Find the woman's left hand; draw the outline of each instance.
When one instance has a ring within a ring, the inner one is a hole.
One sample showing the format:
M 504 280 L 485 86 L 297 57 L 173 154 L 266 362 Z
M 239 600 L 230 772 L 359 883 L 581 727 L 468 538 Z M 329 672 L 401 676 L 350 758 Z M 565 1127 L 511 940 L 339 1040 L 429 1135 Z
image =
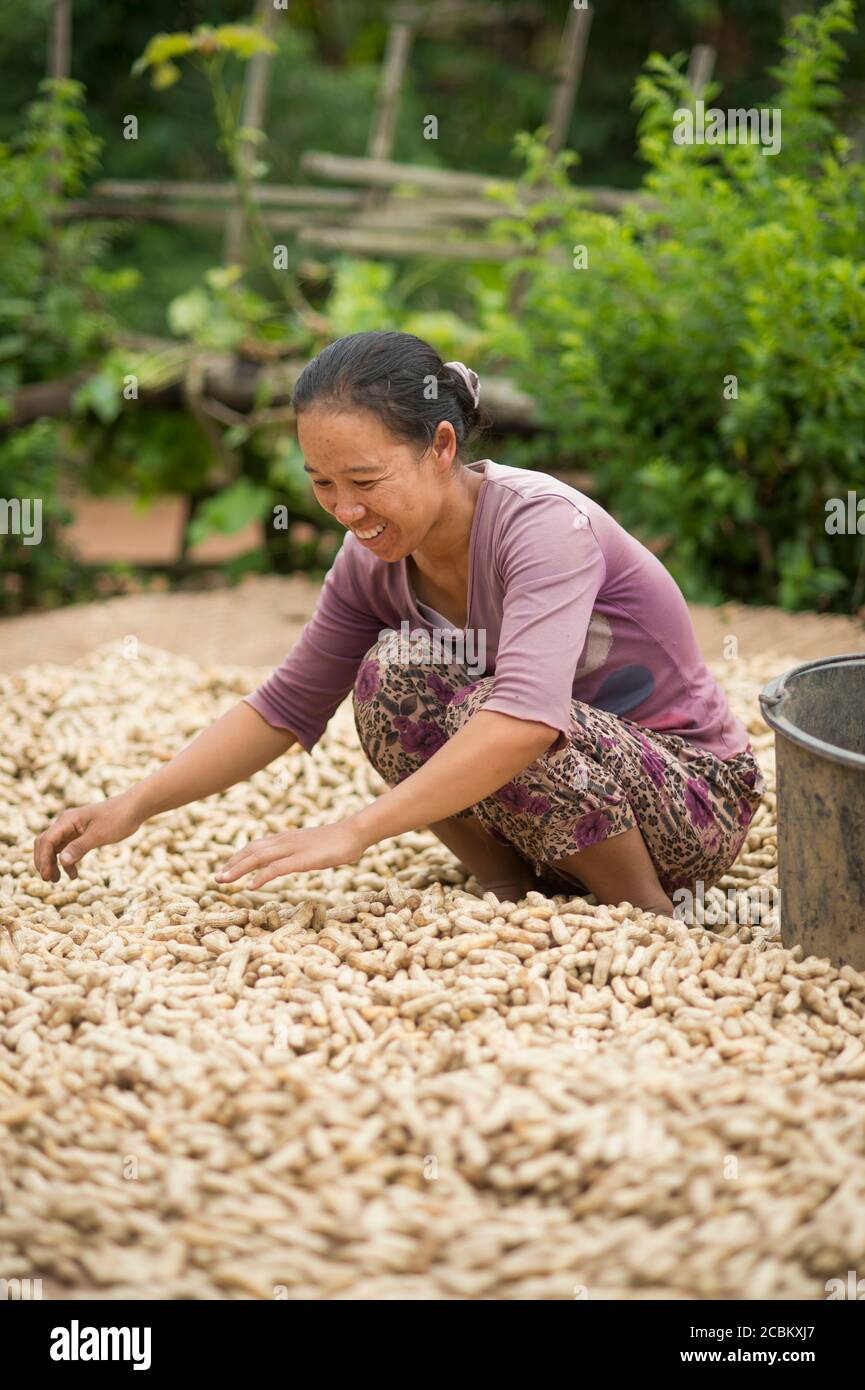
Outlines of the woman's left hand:
M 288 830 L 250 843 L 232 857 L 215 876 L 218 882 L 231 882 L 255 870 L 255 876 L 246 886 L 253 890 L 272 880 L 289 874 L 354 864 L 368 846 L 358 831 L 345 822 L 338 823 L 300 830 Z

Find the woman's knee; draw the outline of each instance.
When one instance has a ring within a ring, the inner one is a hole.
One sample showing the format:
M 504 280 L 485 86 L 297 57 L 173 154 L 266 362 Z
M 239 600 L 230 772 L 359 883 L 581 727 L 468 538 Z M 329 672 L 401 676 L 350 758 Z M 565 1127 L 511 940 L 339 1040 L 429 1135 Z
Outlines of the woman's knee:
M 467 672 L 462 671 L 463 681 L 454 682 L 453 673 L 446 674 L 441 680 L 444 687 L 444 722 L 449 736 L 455 734 L 483 707 L 491 692 L 494 679 L 488 677 L 477 680 L 469 680 Z
M 402 779 L 431 757 L 447 740 L 462 720 L 445 718 L 450 703 L 459 698 L 461 689 L 469 683 L 468 673 L 460 668 L 448 666 L 437 669 L 431 664 L 399 660 L 389 639 L 383 638 L 370 647 L 360 663 L 353 690 L 355 725 L 365 754 L 390 784 Z

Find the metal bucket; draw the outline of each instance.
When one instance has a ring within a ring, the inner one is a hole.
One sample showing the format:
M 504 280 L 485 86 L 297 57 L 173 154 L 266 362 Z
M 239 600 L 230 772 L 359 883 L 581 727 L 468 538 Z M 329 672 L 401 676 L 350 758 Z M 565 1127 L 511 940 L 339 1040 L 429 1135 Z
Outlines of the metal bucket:
M 771 681 L 759 696 L 763 716 L 774 732 L 777 770 L 778 864 L 781 935 L 786 948 L 801 942 L 805 954 L 827 957 L 836 965 L 847 963 L 856 969 L 865 969 L 865 652 L 816 660 L 798 666 Z

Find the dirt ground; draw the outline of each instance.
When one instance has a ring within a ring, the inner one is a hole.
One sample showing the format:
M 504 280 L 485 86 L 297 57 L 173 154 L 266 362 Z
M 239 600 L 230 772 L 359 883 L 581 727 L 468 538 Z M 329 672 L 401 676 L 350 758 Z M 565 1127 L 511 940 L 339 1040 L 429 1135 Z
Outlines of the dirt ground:
M 255 666 L 278 665 L 314 609 L 319 586 L 304 575 L 288 577 L 250 576 L 236 587 L 184 594 L 136 594 L 0 621 L 0 673 L 36 663 L 69 664 L 102 643 L 133 635 L 142 643 L 202 661 Z M 781 670 L 792 652 L 799 661 L 865 650 L 865 623 L 856 619 L 807 613 L 790 614 L 780 610 L 730 603 L 717 608 L 694 605 L 690 608 L 701 651 L 707 661 L 717 661 L 734 654 L 744 659 L 775 654 Z M 729 638 L 736 638 L 737 650 L 731 654 Z

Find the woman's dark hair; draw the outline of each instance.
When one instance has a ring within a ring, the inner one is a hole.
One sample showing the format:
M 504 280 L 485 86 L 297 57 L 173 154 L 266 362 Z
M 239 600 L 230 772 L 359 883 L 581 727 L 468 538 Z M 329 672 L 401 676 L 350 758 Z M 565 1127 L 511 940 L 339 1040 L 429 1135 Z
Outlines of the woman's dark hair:
M 410 333 L 383 330 L 359 332 L 341 338 L 326 346 L 303 370 L 294 387 L 292 402 L 297 416 L 314 405 L 341 410 L 362 409 L 372 412 L 395 437 L 428 448 L 432 443 L 437 425 L 444 419 L 452 423 L 457 441 L 457 461 L 462 450 L 481 428 L 481 417 L 463 375 L 446 366 L 431 344 Z

